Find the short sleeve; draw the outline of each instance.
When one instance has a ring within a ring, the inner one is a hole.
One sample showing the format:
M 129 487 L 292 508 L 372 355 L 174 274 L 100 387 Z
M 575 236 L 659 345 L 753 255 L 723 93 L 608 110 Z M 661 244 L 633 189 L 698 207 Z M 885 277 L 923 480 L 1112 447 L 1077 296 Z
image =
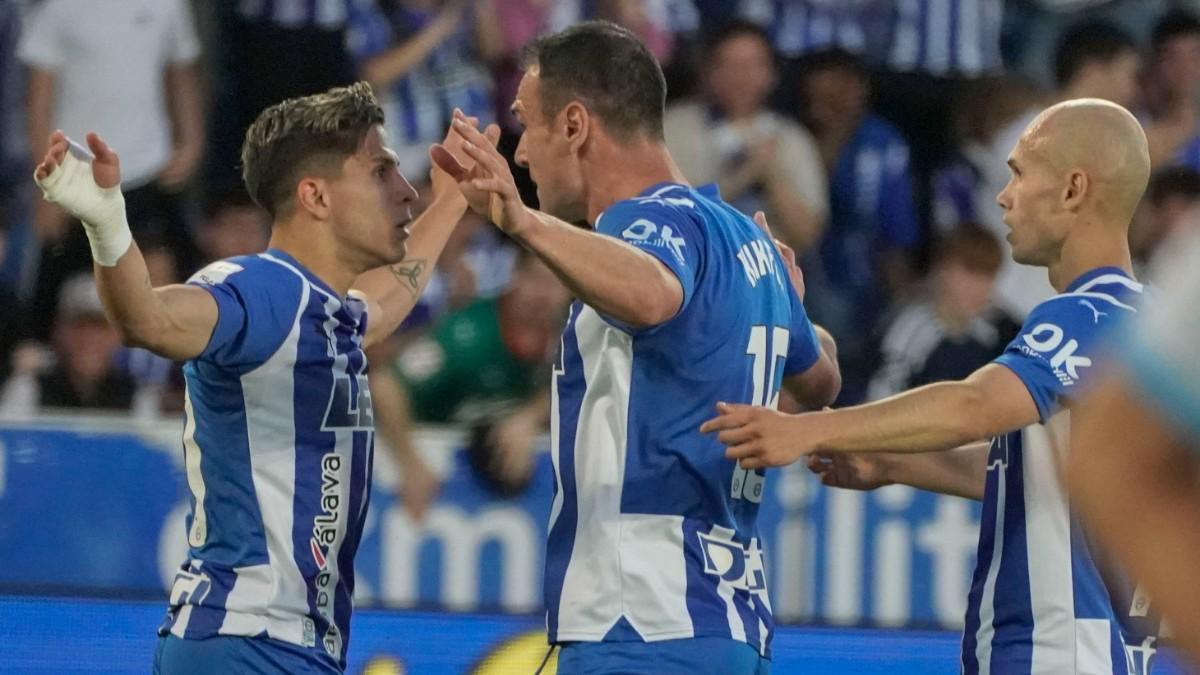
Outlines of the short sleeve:
M 1118 351 L 1134 381 L 1155 407 L 1178 428 L 1196 440 L 1200 440 L 1200 359 L 1196 359 L 1196 345 L 1200 343 L 1200 314 L 1194 306 L 1200 294 L 1200 236 L 1193 236 L 1191 242 L 1178 248 L 1160 269 L 1162 273 L 1156 276 L 1156 292 L 1149 296 L 1138 322 L 1128 322 L 1122 331 Z
M 1097 293 L 1086 297 L 1068 294 L 1055 297 L 1039 305 L 1030 313 L 1017 336 L 994 362 L 1008 367 L 1022 380 L 1037 405 L 1041 422 L 1045 422 L 1057 412 L 1088 383 L 1096 371 L 1094 360 L 1103 347 L 1103 336 L 1133 309 Z
M 49 70 L 57 69 L 63 65 L 62 30 L 61 12 L 59 10 L 61 3 L 54 0 L 47 0 L 31 10 L 24 26 L 17 50 L 18 59 L 27 65 Z
M 168 41 L 169 49 L 169 61 L 173 64 L 180 64 L 197 60 L 201 54 L 200 46 L 196 30 L 191 7 L 182 0 L 176 0 L 170 3 L 171 11 L 169 22 Z
M 683 301 L 680 308 L 680 313 L 687 307 L 694 293 L 699 269 L 702 263 L 706 242 L 702 231 L 684 210 L 689 207 L 668 205 L 655 198 L 642 198 L 618 203 L 602 214 L 596 225 L 597 232 L 619 239 L 653 256 L 667 267 L 678 279 L 683 290 Z M 628 327 L 606 318 L 611 324 L 628 331 Z
M 305 285 L 301 279 L 283 267 L 248 259 L 234 259 L 211 263 L 191 277 L 186 283 L 206 289 L 218 304 L 218 318 L 208 344 L 198 358 L 226 367 L 248 370 L 258 366 L 272 356 L 290 333 L 299 312 Z
M 788 354 L 784 367 L 784 376 L 788 377 L 805 372 L 815 364 L 821 355 L 821 347 L 813 324 L 809 318 L 801 300 L 789 282 L 787 285 L 792 309 L 792 318 Z

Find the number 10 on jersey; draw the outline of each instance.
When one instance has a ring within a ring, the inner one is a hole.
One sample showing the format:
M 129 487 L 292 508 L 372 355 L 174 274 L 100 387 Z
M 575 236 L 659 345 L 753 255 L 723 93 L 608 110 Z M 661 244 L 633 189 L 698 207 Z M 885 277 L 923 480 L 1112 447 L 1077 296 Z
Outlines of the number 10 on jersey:
M 752 359 L 752 405 L 768 407 L 774 409 L 778 407 L 781 378 L 777 377 L 778 369 L 787 356 L 790 334 L 788 329 L 779 326 L 773 327 L 768 337 L 768 327 L 764 325 L 756 325 L 752 327 L 746 352 Z M 735 465 L 732 480 L 732 498 L 737 499 L 742 498 L 755 503 L 761 502 L 763 474 L 756 471 L 749 471 Z

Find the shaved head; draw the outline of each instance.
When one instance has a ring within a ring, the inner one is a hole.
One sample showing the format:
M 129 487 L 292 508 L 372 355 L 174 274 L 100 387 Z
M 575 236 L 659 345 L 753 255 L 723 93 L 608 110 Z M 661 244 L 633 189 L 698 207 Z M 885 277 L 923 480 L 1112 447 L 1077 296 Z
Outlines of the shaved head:
M 1127 225 L 1147 185 L 1150 174 L 1150 161 L 1147 141 L 1143 128 L 1134 116 L 1122 106 L 1100 99 L 1074 99 L 1057 104 L 1042 112 L 1027 128 L 1021 140 L 1029 155 L 1045 161 L 1061 175 L 1078 171 L 1086 175 L 1096 208 L 1114 222 Z

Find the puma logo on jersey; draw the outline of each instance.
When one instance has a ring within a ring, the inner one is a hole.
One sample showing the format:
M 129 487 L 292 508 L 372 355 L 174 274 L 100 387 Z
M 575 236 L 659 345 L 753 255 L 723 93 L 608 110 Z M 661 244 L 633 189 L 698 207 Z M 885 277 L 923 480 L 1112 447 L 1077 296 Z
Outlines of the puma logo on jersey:
M 1096 308 L 1094 304 L 1087 300 L 1080 300 L 1079 304 L 1091 309 L 1094 315 L 1094 322 L 1098 324 L 1101 316 L 1108 316 L 1108 312 L 1102 312 Z

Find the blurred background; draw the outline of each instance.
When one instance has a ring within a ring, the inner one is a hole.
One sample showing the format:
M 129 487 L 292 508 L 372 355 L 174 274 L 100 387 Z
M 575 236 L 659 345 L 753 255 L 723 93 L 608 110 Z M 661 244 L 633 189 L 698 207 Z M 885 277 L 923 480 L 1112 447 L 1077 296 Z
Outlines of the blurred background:
M 1138 268 L 1200 226 L 1200 0 L 213 0 L 0 0 L 0 632 L 4 672 L 147 671 L 168 583 L 186 552 L 183 521 L 188 502 L 180 448 L 182 380 L 178 364 L 121 344 L 103 316 L 81 227 L 36 194 L 30 176 L 54 128 L 76 138 L 97 130 L 121 155 L 129 218 L 156 285 L 180 282 L 208 262 L 264 249 L 270 222 L 241 189 L 238 158 L 244 128 L 270 103 L 362 79 L 374 85 L 405 175 L 420 190 L 428 182 L 427 146 L 443 136 L 454 106 L 505 129 L 501 147 L 511 156 L 519 131 L 507 111 L 520 77 L 520 47 L 533 36 L 589 18 L 608 18 L 637 32 L 663 64 L 669 83 L 666 142 L 692 183 L 716 182 L 727 200 L 748 213 L 764 209 L 776 233 L 802 256 L 809 314 L 836 336 L 845 384 L 839 404 L 859 403 L 933 381 L 962 378 L 1000 353 L 1030 308 L 1053 293 L 1043 271 L 1011 262 L 995 197 L 1008 178 L 1005 156 L 1036 111 L 1064 98 L 1099 97 L 1127 106 L 1146 127 L 1155 171 L 1130 235 Z M 458 225 L 420 306 L 392 339 L 369 355 L 379 441 L 375 494 L 359 561 L 358 607 L 379 608 L 356 617 L 350 672 L 533 672 L 545 651 L 540 622 L 542 553 L 553 479 L 546 448 L 549 367 L 570 296 L 547 268 L 470 214 Z M 775 643 L 778 672 L 952 673 L 977 537 L 979 505 L 896 486 L 868 493 L 825 490 L 795 467 L 771 474 L 761 516 L 776 615 L 789 624 Z M 537 200 L 523 171 L 514 170 L 531 204 Z

